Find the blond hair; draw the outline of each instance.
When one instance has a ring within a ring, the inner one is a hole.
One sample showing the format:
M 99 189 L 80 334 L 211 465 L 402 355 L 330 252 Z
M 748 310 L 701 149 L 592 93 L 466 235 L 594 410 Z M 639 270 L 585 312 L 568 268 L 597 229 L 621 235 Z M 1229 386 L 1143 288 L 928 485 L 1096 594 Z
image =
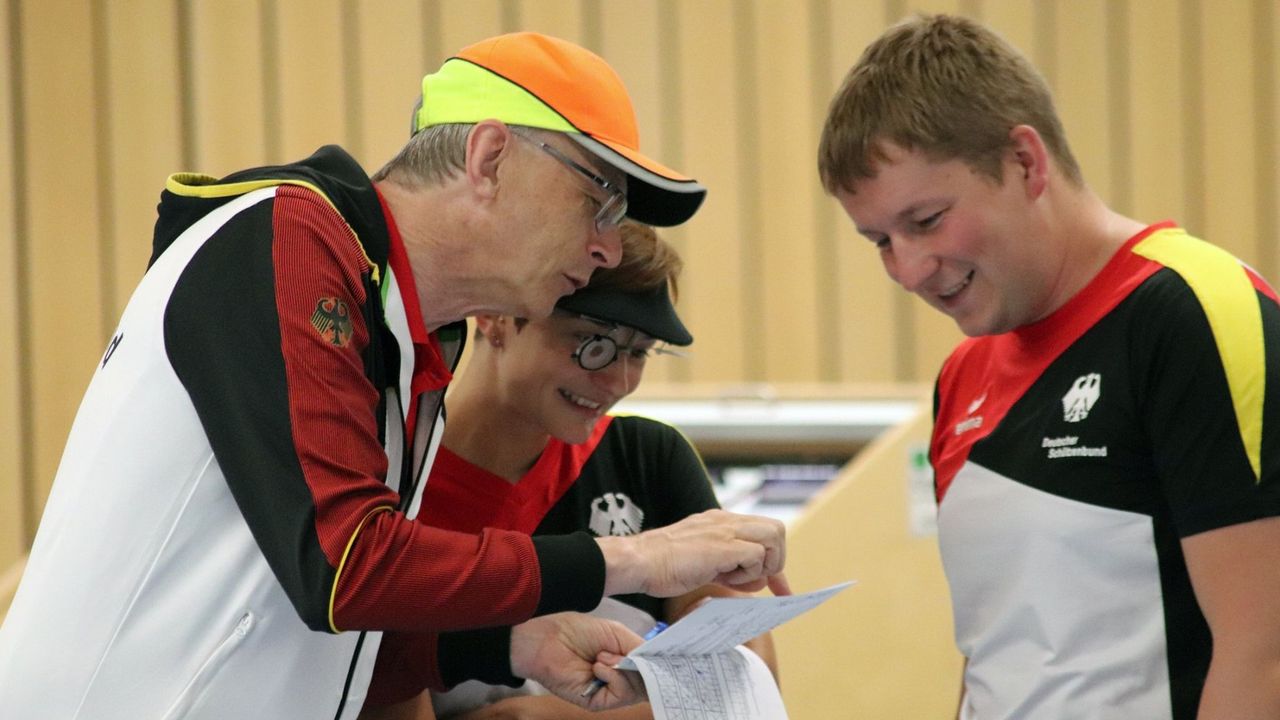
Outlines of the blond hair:
M 1001 164 L 1013 127 L 1024 124 L 1035 128 L 1066 177 L 1077 186 L 1083 183 L 1078 164 L 1071 152 L 1045 80 L 1022 54 L 993 32 L 966 18 L 943 15 L 919 15 L 890 28 L 866 49 L 831 102 L 818 153 L 819 172 L 826 192 L 853 191 L 856 181 L 875 177 L 875 164 L 885 159 L 882 141 L 923 153 L 933 161 L 960 159 L 976 171 L 1001 183 Z

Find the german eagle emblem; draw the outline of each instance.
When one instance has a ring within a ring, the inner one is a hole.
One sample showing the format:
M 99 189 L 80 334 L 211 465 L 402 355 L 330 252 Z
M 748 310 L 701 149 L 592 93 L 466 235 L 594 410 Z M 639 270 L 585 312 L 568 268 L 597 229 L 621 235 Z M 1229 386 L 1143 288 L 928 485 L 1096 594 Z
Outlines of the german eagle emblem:
M 353 330 L 348 306 L 340 299 L 332 297 L 318 299 L 315 310 L 310 319 L 311 324 L 325 340 L 338 347 L 346 347 L 350 342 Z

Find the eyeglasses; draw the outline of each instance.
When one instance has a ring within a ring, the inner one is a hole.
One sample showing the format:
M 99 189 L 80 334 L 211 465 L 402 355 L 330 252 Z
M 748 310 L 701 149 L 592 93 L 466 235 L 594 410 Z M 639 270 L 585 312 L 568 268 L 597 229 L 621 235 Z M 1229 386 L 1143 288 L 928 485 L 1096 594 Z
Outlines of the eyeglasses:
M 617 330 L 619 326 L 615 326 L 609 330 L 609 334 L 597 333 L 585 338 L 571 356 L 582 369 L 590 371 L 602 370 L 610 365 L 618 358 L 620 350 L 631 353 L 637 360 L 643 361 L 652 353 L 684 357 L 684 353 L 660 346 L 642 349 L 635 346 L 620 346 L 618 342 L 611 334 Z
M 513 134 L 533 144 L 546 153 L 609 194 L 608 199 L 601 203 L 594 217 L 594 225 L 597 233 L 604 233 L 617 227 L 626 216 L 628 205 L 625 193 L 620 190 L 617 185 L 603 178 L 550 145 L 513 130 Z

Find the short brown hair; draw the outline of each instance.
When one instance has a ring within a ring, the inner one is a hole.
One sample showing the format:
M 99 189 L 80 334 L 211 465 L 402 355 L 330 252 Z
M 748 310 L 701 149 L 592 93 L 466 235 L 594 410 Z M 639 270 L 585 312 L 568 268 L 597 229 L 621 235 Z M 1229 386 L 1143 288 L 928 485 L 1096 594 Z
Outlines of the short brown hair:
M 851 191 L 858 180 L 875 177 L 875 163 L 884 160 L 882 141 L 922 152 L 933 161 L 960 159 L 976 171 L 1000 182 L 1003 152 L 1010 144 L 1009 130 L 1022 123 L 1034 127 L 1070 182 L 1083 184 L 1079 167 L 1072 154 L 1045 80 L 1025 57 L 995 33 L 967 18 L 943 15 L 918 15 L 888 29 L 863 52 L 831 102 L 821 139 L 818 156 L 819 172 L 826 192 Z

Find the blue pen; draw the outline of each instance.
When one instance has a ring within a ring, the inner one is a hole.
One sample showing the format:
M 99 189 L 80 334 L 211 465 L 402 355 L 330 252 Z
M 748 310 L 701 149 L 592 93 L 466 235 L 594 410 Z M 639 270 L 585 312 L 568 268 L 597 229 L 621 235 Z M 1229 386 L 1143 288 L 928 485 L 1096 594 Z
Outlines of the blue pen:
M 656 625 L 647 632 L 643 637 L 643 641 L 647 641 L 652 639 L 669 627 L 666 623 L 659 621 Z
M 581 697 L 586 698 L 590 698 L 603 687 L 607 685 L 607 682 L 595 677 L 587 688 L 582 692 Z M 669 627 L 667 623 L 660 621 L 641 638 L 645 641 L 651 640 Z

